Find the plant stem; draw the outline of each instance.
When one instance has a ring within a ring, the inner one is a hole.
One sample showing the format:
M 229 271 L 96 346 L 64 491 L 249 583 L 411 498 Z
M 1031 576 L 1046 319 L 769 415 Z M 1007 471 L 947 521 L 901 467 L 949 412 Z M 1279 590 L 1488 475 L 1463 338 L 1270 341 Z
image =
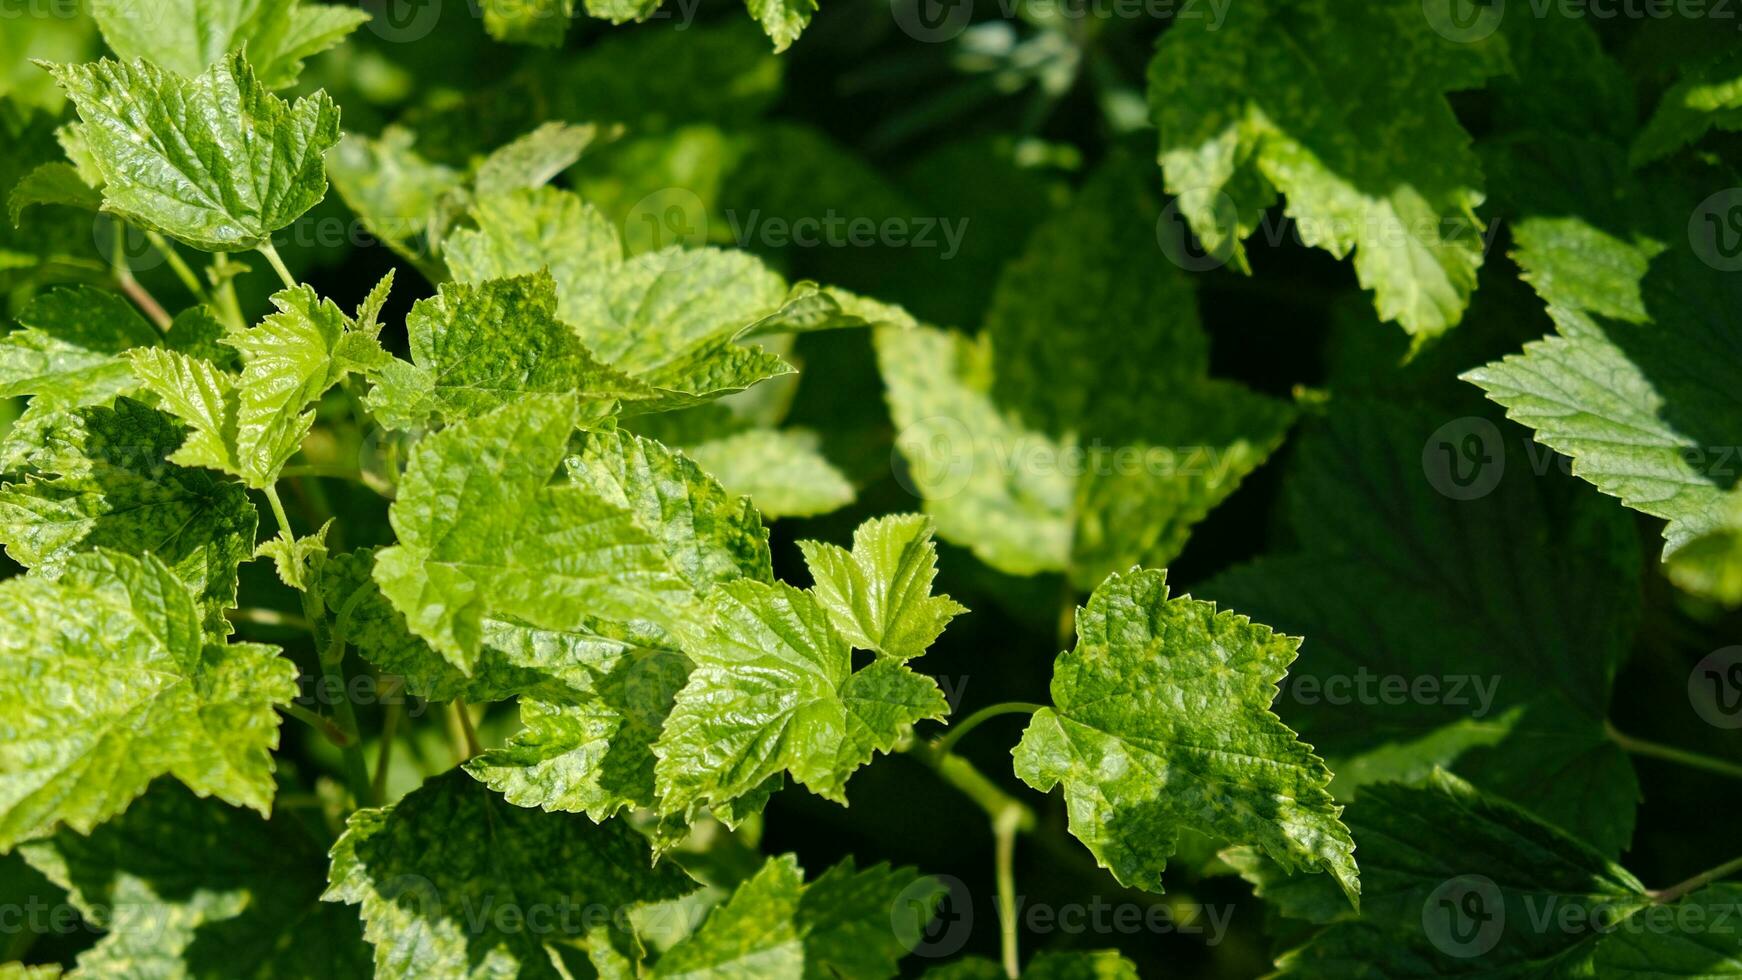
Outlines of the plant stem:
M 221 317 L 232 330 L 239 331 L 246 329 L 246 322 L 242 314 L 236 295 L 233 282 L 236 272 L 231 271 L 233 264 L 227 253 L 218 253 L 213 259 L 208 276 L 214 285 L 213 304 L 218 310 Z
M 937 752 L 947 754 L 962 737 L 988 719 L 1008 714 L 1023 713 L 1031 714 L 1041 709 L 1041 705 L 1025 702 L 1002 702 L 979 710 L 971 714 L 961 722 L 951 727 L 946 734 L 935 742 L 934 747 Z
M 279 710 L 288 716 L 303 722 L 319 732 L 335 745 L 342 748 L 349 744 L 349 736 L 331 720 L 293 702 L 278 706 Z
M 268 241 L 260 245 L 257 250 L 264 256 L 280 278 L 287 289 L 295 289 L 298 284 L 296 280 L 290 273 L 272 243 Z
M 167 330 L 171 323 L 171 318 L 161 305 L 134 277 L 125 257 L 125 226 L 117 221 L 114 225 L 114 249 L 112 257 L 112 274 L 119 288 L 140 308 L 159 330 Z
M 151 245 L 162 255 L 178 278 L 198 302 L 209 304 L 212 299 L 196 275 L 170 243 L 159 233 L 147 230 L 146 236 Z
M 387 781 L 396 731 L 402 710 L 401 701 L 395 700 L 389 702 L 386 706 L 371 789 L 372 800 L 378 804 L 385 800 Z
M 1075 632 L 1076 593 L 1067 571 L 1062 574 L 1056 637 L 1058 649 L 1067 651 L 1073 644 Z
M 1638 755 L 1657 758 L 1694 768 L 1742 779 L 1742 765 L 1681 749 L 1630 736 L 1617 730 L 1612 723 L 1605 721 L 1606 732 L 1611 741 L 1627 752 Z
M 294 540 L 289 520 L 275 485 L 269 485 L 262 489 L 268 500 L 279 528 L 280 536 L 288 542 Z
M 457 698 L 451 703 L 463 740 L 463 761 L 479 755 L 483 751 L 479 743 L 467 703 L 462 698 Z
M 299 630 L 312 633 L 314 629 L 313 624 L 303 616 L 272 609 L 256 607 L 245 607 L 228 610 L 225 617 L 234 622 Z
M 994 820 L 996 875 L 1003 969 L 1008 980 L 1017 980 L 1020 972 L 1014 866 L 1015 839 L 1021 827 L 1022 814 L 1019 809 L 1010 808 L 1001 812 Z
M 1714 881 L 1742 871 L 1742 858 L 1741 856 L 1670 887 L 1651 892 L 1654 901 L 1660 904 L 1669 904 Z
M 363 754 L 357 719 L 343 671 L 345 644 L 342 639 L 334 638 L 322 652 L 320 657 L 323 674 L 327 688 L 338 692 L 334 706 L 335 719 L 350 740 L 342 747 L 343 763 L 347 782 L 358 807 L 374 806 L 375 801 Z

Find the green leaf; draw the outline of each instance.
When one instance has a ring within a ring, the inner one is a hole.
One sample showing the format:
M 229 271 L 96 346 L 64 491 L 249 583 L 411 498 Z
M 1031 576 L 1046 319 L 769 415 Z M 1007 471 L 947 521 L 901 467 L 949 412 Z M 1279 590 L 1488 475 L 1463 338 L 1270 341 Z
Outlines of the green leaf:
M 483 0 L 483 14 L 485 27 L 490 36 L 499 41 L 554 47 L 560 46 L 566 33 L 575 5 L 574 0 Z
M 621 819 L 596 825 L 582 818 L 515 807 L 460 771 L 454 770 L 431 779 L 395 804 L 354 813 L 334 849 L 326 900 L 360 905 L 367 940 L 375 946 L 375 976 L 557 977 L 552 944 L 584 935 L 584 927 L 601 909 L 613 916 L 639 903 L 675 898 L 697 886 L 671 863 L 654 867 L 647 842 Z
M 1036 956 L 1023 971 L 1023 976 L 1032 980 L 1139 980 L 1136 965 L 1113 949 L 1084 952 L 1044 952 Z
M 68 415 L 62 424 L 51 427 L 39 473 L 0 489 L 0 538 L 12 560 L 54 576 L 74 557 L 101 548 L 129 554 L 152 554 L 167 564 L 197 595 L 204 606 L 207 630 L 219 636 L 229 632 L 222 613 L 236 605 L 238 565 L 249 557 L 259 518 L 244 489 L 204 470 L 184 468 L 164 461 L 183 439 L 183 431 L 160 412 L 123 396 L 110 408 L 92 406 Z
M 477 416 L 528 395 L 571 395 L 587 406 L 584 415 L 603 415 L 617 399 L 651 396 L 651 388 L 600 363 L 582 344 L 571 329 L 556 319 L 556 292 L 551 278 L 542 272 L 530 277 L 488 280 L 479 284 L 449 283 L 440 286 L 438 296 L 415 303 L 406 321 L 413 363 L 385 359 L 375 375 L 377 383 L 364 401 L 382 423 L 398 428 L 413 428 L 435 416 L 448 420 Z
M 619 132 L 618 128 L 553 121 L 544 124 L 494 151 L 479 165 L 474 178 L 474 190 L 481 199 L 522 189 L 541 188 L 575 163 L 595 140 L 614 137 Z
M 254 328 L 231 333 L 221 341 L 239 353 L 243 365 L 239 376 L 229 374 L 208 361 L 176 351 L 140 348 L 129 355 L 134 374 L 194 431 L 171 461 L 223 470 L 260 489 L 272 485 L 284 464 L 298 451 L 314 420 L 313 407 L 323 393 L 347 375 L 381 369 L 389 359 L 375 336 L 374 310 L 378 310 L 385 281 L 358 312 L 363 321 L 353 320 L 306 285 L 279 291 L 270 298 L 277 309 Z
M 911 868 L 893 868 L 883 863 L 860 871 L 850 856 L 805 886 L 798 910 L 798 922 L 804 933 L 805 973 L 806 980 L 829 980 L 836 977 L 893 978 L 899 974 L 899 962 L 922 936 L 947 888 L 936 879 L 921 876 Z
M 732 560 L 681 540 L 681 528 L 645 525 L 649 513 L 682 512 L 688 503 L 688 487 L 618 486 L 615 501 L 600 490 L 610 485 L 611 472 L 587 467 L 582 483 L 550 485 L 574 426 L 570 405 L 559 400 L 527 399 L 449 427 L 417 444 L 390 514 L 400 544 L 376 554 L 375 580 L 414 631 L 464 674 L 475 672 L 483 646 L 486 615 L 555 630 L 583 629 L 589 620 L 646 620 L 670 631 L 687 619 L 696 581 L 720 572 L 738 555 L 752 555 L 755 547 L 748 527 L 733 527 Z M 644 465 L 635 458 L 626 458 L 622 474 Z
M 808 301 L 814 286 L 790 295 L 782 279 L 749 254 L 722 250 L 669 248 L 624 260 L 618 232 L 599 213 L 570 192 L 543 187 L 481 199 L 472 211 L 479 228 L 457 231 L 448 242 L 447 256 L 456 279 L 472 282 L 549 270 L 558 288 L 558 317 L 576 330 L 583 344 L 612 366 L 659 390 L 656 397 L 631 407 L 638 411 L 664 410 L 714 398 L 793 371 L 777 354 L 743 343 L 791 301 Z
M 769 859 L 756 874 L 739 886 L 724 904 L 714 909 L 696 932 L 662 955 L 650 973 L 652 978 L 741 978 L 759 977 L 801 980 L 806 974 L 805 946 L 798 921 L 804 889 L 803 873 L 793 855 Z
M 1484 788 L 1530 807 L 1613 855 L 1630 838 L 1638 789 L 1631 765 L 1603 728 L 1614 679 L 1632 644 L 1639 617 L 1638 540 L 1627 515 L 1552 472 L 1534 471 L 1528 443 L 1487 419 L 1380 401 L 1346 400 L 1300 441 L 1285 500 L 1294 547 L 1223 574 L 1198 591 L 1305 639 L 1278 711 L 1334 761 L 1339 798 L 1353 797 L 1365 763 L 1414 779 L 1444 765 Z
M 196 792 L 268 813 L 274 790 L 270 752 L 278 743 L 278 718 L 272 707 L 296 697 L 296 667 L 265 644 L 219 644 L 202 627 L 197 596 L 154 556 L 134 557 L 101 550 L 67 560 L 57 579 L 39 572 L 0 583 L 0 681 L 19 695 L 7 700 L 0 744 L 0 850 L 64 824 L 84 833 L 120 812 L 159 774 L 170 773 Z
M 273 95 L 239 54 L 222 59 L 194 78 L 181 77 L 146 60 L 47 66 L 78 108 L 85 142 L 104 179 L 104 209 L 208 252 L 256 249 L 322 199 L 327 188 L 321 155 L 339 140 L 339 110 L 323 91 L 288 104 Z
M 1459 323 L 1483 259 L 1482 225 L 1474 211 L 1484 198 L 1481 167 L 1444 93 L 1475 88 L 1505 68 L 1504 37 L 1452 37 L 1435 26 L 1417 2 L 1390 0 L 1353 9 L 1318 0 L 1307 4 L 1249 3 L 1230 9 L 1227 18 L 1184 18 L 1160 40 L 1149 74 L 1149 98 L 1168 190 L 1209 254 L 1247 266 L 1242 243 L 1280 192 L 1301 239 L 1340 258 L 1352 252 L 1360 285 L 1374 292 L 1379 318 L 1396 321 L 1419 343 Z
M 84 836 L 66 830 L 20 847 L 30 863 L 67 891 L 87 922 L 108 932 L 77 961 L 82 974 L 94 976 L 195 977 L 366 976 L 371 968 L 370 954 L 354 911 L 318 901 L 324 886 L 325 849 L 294 820 L 281 815 L 269 822 L 256 815 L 199 797 L 172 782 L 159 780 L 121 816 Z
M 22 328 L 0 338 L 0 397 L 28 395 L 44 406 L 71 407 L 104 403 L 138 384 L 121 355 L 130 348 L 159 344 L 162 336 L 119 295 L 88 286 L 50 290 L 34 298 L 18 317 Z
M 1334 924 L 1278 961 L 1279 977 L 1347 977 L 1351 970 L 1376 970 L 1389 977 L 1443 976 L 1478 971 L 1491 975 L 1614 976 L 1597 965 L 1612 955 L 1624 959 L 1635 942 L 1620 940 L 1612 954 L 1606 948 L 1617 938 L 1650 926 L 1653 902 L 1635 878 L 1587 846 L 1510 804 L 1485 796 L 1451 775 L 1436 771 L 1420 788 L 1389 784 L 1370 787 L 1348 811 L 1348 820 L 1361 853 L 1364 879 L 1372 898 L 1360 920 Z M 1645 945 L 1690 954 L 1699 948 L 1671 930 Z M 1710 965 L 1720 960 L 1691 954 L 1684 963 Z
M 765 518 L 806 517 L 832 512 L 853 502 L 856 493 L 847 479 L 820 451 L 821 439 L 817 433 L 803 429 L 762 429 L 758 428 L 683 447 L 685 452 L 733 493 L 749 495 Z
M 275 89 L 293 85 L 302 69 L 304 60 L 337 44 L 370 17 L 365 11 L 333 5 L 312 4 L 305 6 L 298 0 L 172 0 L 143 3 L 138 0 L 95 0 L 90 10 L 110 48 L 123 60 L 147 59 L 184 76 L 197 76 L 232 52 L 243 49 L 265 87 Z
M 13 187 L 8 198 L 8 214 L 12 223 L 17 226 L 26 208 L 37 205 L 62 205 L 95 212 L 101 207 L 102 195 L 88 185 L 72 165 L 57 162 L 44 164 L 29 173 Z
M 1630 161 L 1636 168 L 1665 157 L 1698 140 L 1711 130 L 1735 131 L 1742 128 L 1742 57 L 1733 53 L 1704 63 L 1691 66 L 1677 83 L 1665 92 L 1645 128 L 1640 132 L 1631 149 Z
M 1071 544 L 1070 509 L 1075 483 L 1058 465 L 1012 465 L 1012 461 L 1038 460 L 1055 464 L 1065 447 L 1044 435 L 1023 427 L 1018 419 L 992 402 L 991 350 L 984 335 L 975 341 L 953 332 L 921 327 L 912 329 L 882 328 L 874 333 L 880 369 L 897 435 L 896 443 L 907 463 L 907 487 L 924 501 L 924 511 L 936 521 L 940 537 L 969 547 L 978 558 L 1000 571 L 1022 576 L 1067 568 Z
M 746 0 L 746 6 L 752 17 L 758 21 L 767 35 L 773 40 L 775 52 L 785 51 L 796 40 L 807 26 L 818 7 L 817 0 Z
M 412 149 L 416 135 L 401 126 L 388 126 L 377 139 L 348 133 L 326 159 L 331 179 L 340 196 L 368 231 L 436 283 L 446 278 L 442 263 L 434 254 L 454 216 L 449 201 L 463 188 L 463 176 L 455 169 L 427 160 Z
M 1076 615 L 1077 645 L 1055 662 L 1050 708 L 1038 710 L 1014 752 L 1016 775 L 1043 793 L 1063 782 L 1072 831 L 1123 885 L 1161 891 L 1161 875 L 1182 827 L 1257 846 L 1285 868 L 1329 871 L 1355 905 L 1360 892 L 1350 836 L 1327 789 L 1331 776 L 1321 760 L 1268 709 L 1300 642 L 1205 601 L 1168 596 L 1164 572 L 1135 570 L 1107 578 Z
M 802 540 L 799 544 L 815 582 L 814 591 L 836 629 L 856 648 L 871 650 L 904 661 L 924 654 L 953 617 L 969 610 L 945 595 L 933 596 L 931 590 L 936 573 L 936 552 L 930 519 L 917 515 L 893 515 L 866 521 L 855 530 L 852 551 L 821 542 Z
M 327 552 L 326 538 L 335 519 L 329 518 L 316 533 L 298 538 L 288 538 L 282 534 L 261 542 L 254 552 L 254 557 L 267 557 L 271 559 L 280 580 L 286 585 L 303 592 L 310 592 L 315 586 L 320 566 L 326 560 Z
M 918 720 L 941 719 L 949 709 L 934 681 L 884 657 L 853 673 L 849 647 L 814 594 L 784 584 L 739 580 L 717 586 L 706 598 L 706 635 L 685 648 L 697 665 L 674 706 L 654 751 L 658 758 L 655 770 L 662 811 L 691 817 L 705 805 L 719 806 L 751 793 L 784 771 L 819 795 L 845 804 L 844 781 L 878 751 L 889 752 Z

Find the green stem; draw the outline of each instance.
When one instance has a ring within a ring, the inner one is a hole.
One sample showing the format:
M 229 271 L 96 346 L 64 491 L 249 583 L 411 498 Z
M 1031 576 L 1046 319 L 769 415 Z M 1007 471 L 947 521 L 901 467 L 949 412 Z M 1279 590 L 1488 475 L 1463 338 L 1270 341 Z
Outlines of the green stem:
M 361 744 L 358 723 L 343 670 L 345 642 L 335 637 L 322 652 L 320 659 L 327 690 L 336 691 L 334 714 L 339 726 L 347 735 L 348 741 L 342 748 L 343 765 L 347 782 L 358 807 L 374 806 L 375 801 Z
M 1656 758 L 1735 778 L 1742 778 L 1742 765 L 1718 759 L 1712 757 L 1630 736 L 1617 730 L 1612 723 L 1605 721 L 1605 728 L 1610 740 L 1624 750 L 1632 754 Z
M 234 278 L 237 273 L 232 271 L 232 262 L 227 253 L 220 253 L 214 257 L 209 275 L 217 291 L 213 294 L 214 304 L 227 327 L 235 331 L 246 330 L 246 322 L 241 311 L 234 287 Z
M 280 477 L 318 477 L 340 479 L 359 484 L 385 498 L 390 499 L 394 496 L 392 487 L 375 474 L 366 470 L 335 464 L 298 464 L 286 466 L 280 471 Z
M 396 731 L 402 710 L 402 703 L 398 700 L 392 700 L 386 705 L 371 791 L 373 801 L 379 803 L 385 800 L 387 783 Z
M 1675 885 L 1650 893 L 1655 901 L 1660 904 L 1669 904 L 1712 882 L 1742 871 L 1742 857 L 1738 857 L 1707 871 L 1703 872 Z
M 171 318 L 158 301 L 134 277 L 125 257 L 125 225 L 115 221 L 112 261 L 112 275 L 117 285 L 147 316 L 159 330 L 167 330 L 171 323 Z
M 279 528 L 280 536 L 288 542 L 294 540 L 289 520 L 275 485 L 270 484 L 262 489 L 268 500 Z
M 1003 969 L 1008 980 L 1017 980 L 1020 972 L 1014 866 L 1015 839 L 1021 827 L 1021 811 L 1007 808 L 994 819 L 995 853 L 996 875 Z
M 481 754 L 483 750 L 479 742 L 469 708 L 464 699 L 456 698 L 451 704 L 462 737 L 460 747 L 464 752 L 461 762 Z
M 297 287 L 298 283 L 288 270 L 273 244 L 268 241 L 260 245 L 257 250 L 266 258 L 287 289 L 293 289 Z
M 257 607 L 245 607 L 228 610 L 225 615 L 231 622 L 299 630 L 312 633 L 315 626 L 304 617 L 298 615 L 277 610 Z
M 199 281 L 198 277 L 174 248 L 162 235 L 153 231 L 146 231 L 146 236 L 151 245 L 161 254 L 177 277 L 195 298 L 200 303 L 211 304 L 211 297 Z
M 1041 705 L 1025 702 L 1002 702 L 976 711 L 959 723 L 951 727 L 947 733 L 934 744 L 934 748 L 937 752 L 947 754 L 961 738 L 988 719 L 1008 714 L 1025 713 L 1031 714 L 1041 709 Z
M 288 704 L 278 706 L 280 710 L 288 716 L 303 722 L 313 728 L 335 745 L 342 748 L 349 744 L 349 736 L 330 719 L 293 702 Z

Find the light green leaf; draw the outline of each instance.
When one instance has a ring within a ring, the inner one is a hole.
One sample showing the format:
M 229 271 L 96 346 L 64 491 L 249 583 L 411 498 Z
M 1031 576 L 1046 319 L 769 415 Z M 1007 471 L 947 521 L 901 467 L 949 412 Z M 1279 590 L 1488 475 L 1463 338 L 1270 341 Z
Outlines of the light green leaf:
M 941 719 L 949 710 L 935 682 L 887 658 L 852 673 L 850 650 L 813 594 L 784 584 L 740 580 L 719 585 L 706 599 L 707 635 L 685 648 L 697 665 L 677 699 L 654 751 L 658 759 L 655 770 L 662 811 L 692 816 L 704 805 L 719 806 L 751 793 L 785 770 L 817 794 L 844 804 L 844 781 L 878 751 L 888 752 L 921 719 Z
M 1451 328 L 1461 319 L 1483 258 L 1482 225 L 1474 211 L 1484 198 L 1481 167 L 1444 93 L 1477 87 L 1506 68 L 1503 36 L 1453 39 L 1434 27 L 1418 2 L 1391 0 L 1350 8 L 1322 0 L 1296 5 L 1265 0 L 1230 7 L 1227 17 L 1183 19 L 1160 40 L 1149 74 L 1149 97 L 1169 192 L 1209 254 L 1247 266 L 1242 244 L 1280 192 L 1301 239 L 1340 258 L 1352 252 L 1360 285 L 1374 292 L 1379 318 L 1396 321 L 1419 342 Z
M 1286 868 L 1329 871 L 1355 905 L 1360 891 L 1352 843 L 1328 789 L 1331 776 L 1321 760 L 1268 709 L 1300 641 L 1191 597 L 1169 598 L 1164 572 L 1135 570 L 1107 578 L 1077 615 L 1077 646 L 1055 662 L 1050 708 L 1038 710 L 1013 754 L 1017 776 L 1043 793 L 1063 783 L 1072 832 L 1123 885 L 1161 891 L 1161 875 L 1182 827 L 1257 847 Z
M 814 516 L 839 509 L 854 501 L 855 491 L 844 475 L 820 453 L 820 435 L 805 429 L 753 429 L 684 447 L 684 451 L 732 492 L 750 496 L 765 518 Z
M 416 427 L 434 415 L 447 420 L 478 416 L 526 395 L 569 395 L 581 402 L 585 416 L 603 416 L 617 399 L 651 396 L 651 388 L 598 362 L 567 326 L 556 319 L 556 288 L 547 273 L 528 277 L 442 285 L 437 296 L 417 302 L 406 319 L 413 363 L 384 359 L 365 403 L 382 423 L 399 428 Z
M 796 40 L 807 26 L 818 7 L 817 0 L 746 0 L 746 6 L 750 13 L 762 26 L 764 31 L 773 40 L 775 52 L 785 51 Z
M 146 59 L 184 76 L 195 77 L 236 50 L 244 50 L 264 86 L 275 90 L 293 84 L 302 70 L 303 60 L 336 45 L 370 17 L 365 11 L 333 5 L 303 4 L 298 0 L 94 0 L 90 10 L 110 47 L 121 60 Z
M 574 11 L 574 0 L 483 0 L 483 14 L 485 27 L 491 37 L 499 41 L 554 47 L 561 45 Z
M 518 190 L 540 188 L 573 165 L 597 139 L 615 137 L 621 128 L 553 121 L 544 124 L 494 151 L 479 165 L 473 181 L 475 192 L 481 199 Z
M 323 393 L 348 374 L 381 369 L 389 359 L 374 335 L 373 309 L 378 309 L 382 286 L 364 304 L 365 323 L 359 324 L 305 285 L 277 292 L 270 298 L 277 309 L 254 328 L 231 333 L 221 341 L 241 354 L 241 376 L 228 374 L 210 362 L 175 351 L 138 348 L 129 355 L 134 374 L 194 431 L 171 460 L 186 465 L 212 467 L 239 477 L 252 487 L 263 488 L 273 484 L 282 466 L 298 451 L 313 422 L 313 407 Z
M 325 561 L 327 554 L 326 538 L 335 519 L 329 518 L 316 533 L 298 538 L 290 539 L 281 534 L 260 543 L 254 553 L 254 557 L 267 557 L 272 560 L 280 580 L 286 585 L 303 592 L 309 592 L 315 585 L 320 566 Z
M 1056 464 L 1065 446 L 1028 428 L 993 402 L 991 352 L 987 339 L 972 340 L 952 332 L 922 327 L 913 329 L 880 328 L 874 333 L 880 368 L 897 434 L 896 443 L 907 463 L 907 486 L 920 497 L 944 540 L 960 543 L 993 568 L 1019 576 L 1067 568 L 1071 544 L 1070 508 L 1075 488 L 1073 479 Z
M 163 561 L 200 597 L 208 631 L 221 636 L 229 631 L 222 612 L 236 605 L 237 566 L 250 555 L 258 517 L 243 488 L 200 469 L 187 469 L 164 461 L 182 441 L 183 431 L 160 412 L 123 396 L 110 407 L 89 407 L 67 415 L 49 431 L 38 474 L 0 489 L 0 535 L 12 560 L 56 575 L 74 557 L 100 547 L 134 555 L 150 553 Z
M 1387 402 L 1343 399 L 1301 439 L 1286 489 L 1289 536 L 1298 546 L 1221 574 L 1199 588 L 1202 594 L 1305 638 L 1278 712 L 1334 762 L 1338 798 L 1351 798 L 1364 768 L 1418 779 L 1438 765 L 1534 810 L 1613 855 L 1626 848 L 1639 789 L 1626 755 L 1608 738 L 1604 726 L 1615 676 L 1632 645 L 1640 611 L 1638 542 L 1627 514 L 1553 472 L 1535 471 L 1521 435 L 1483 418 Z
M 38 571 L 0 584 L 0 682 L 17 694 L 5 703 L 0 752 L 0 850 L 64 824 L 84 833 L 120 812 L 159 774 L 172 774 L 195 792 L 268 813 L 274 790 L 270 752 L 278 745 L 278 718 L 272 707 L 296 697 L 296 667 L 267 645 L 216 643 L 202 627 L 197 597 L 164 563 L 150 555 L 136 558 L 101 550 L 69 559 L 55 580 Z
M 78 958 L 81 975 L 147 978 L 316 976 L 339 978 L 366 976 L 371 968 L 370 953 L 354 910 L 318 901 L 324 886 L 325 849 L 294 819 L 281 816 L 269 822 L 254 814 L 199 797 L 171 781 L 159 780 L 121 816 L 84 836 L 65 829 L 20 848 L 31 864 L 67 891 L 87 923 L 108 931 Z
M 1652 900 L 1634 877 L 1587 846 L 1510 804 L 1484 795 L 1451 775 L 1438 771 L 1419 787 L 1386 784 L 1368 788 L 1347 814 L 1362 860 L 1363 878 L 1373 898 L 1360 920 L 1334 924 L 1278 960 L 1279 977 L 1347 977 L 1351 970 L 1376 970 L 1388 977 L 1444 976 L 1477 971 L 1496 976 L 1614 976 L 1597 966 L 1613 939 L 1648 924 Z M 1651 945 L 1682 947 L 1686 965 L 1719 963 L 1720 957 L 1688 955 L 1699 949 L 1671 931 Z M 1539 928 L 1545 908 L 1554 910 L 1551 928 Z M 1612 954 L 1624 959 L 1632 943 L 1622 940 Z
M 573 406 L 561 400 L 527 398 L 484 416 L 455 424 L 419 442 L 389 514 L 400 544 L 378 553 L 373 577 L 412 629 L 467 676 L 478 668 L 487 616 L 554 630 L 584 629 L 592 620 L 645 621 L 671 631 L 687 622 L 698 584 L 767 559 L 760 526 L 725 515 L 713 506 L 692 510 L 692 489 L 681 481 L 660 486 L 626 481 L 676 465 L 658 449 L 637 441 L 617 458 L 602 452 L 598 467 L 581 463 L 572 482 L 551 484 L 573 428 Z M 696 541 L 693 532 L 723 535 L 725 553 Z
M 84 139 L 104 179 L 104 209 L 208 252 L 256 249 L 322 199 L 327 189 L 322 154 L 339 140 L 339 110 L 323 91 L 287 104 L 260 83 L 242 55 L 230 55 L 194 78 L 184 78 L 144 60 L 129 63 L 104 60 L 87 64 L 47 66 L 78 108 Z
M 697 887 L 670 862 L 654 868 L 648 842 L 620 819 L 596 825 L 580 817 L 516 807 L 457 769 L 431 779 L 393 805 L 355 812 L 334 849 L 326 900 L 360 905 L 367 940 L 375 946 L 375 976 L 386 978 L 427 976 L 557 978 L 552 943 L 582 938 L 594 907 L 616 912 L 640 903 L 678 897 Z M 505 905 L 517 908 L 526 918 L 505 918 L 498 913 Z M 535 929 L 535 910 L 543 910 L 544 924 Z
M 923 654 L 952 618 L 968 610 L 945 595 L 930 595 L 936 572 L 936 553 L 930 520 L 920 515 L 891 515 L 864 522 L 855 531 L 852 551 L 817 541 L 801 541 L 799 545 L 815 581 L 814 591 L 836 629 L 853 645 L 905 661 Z
M 416 134 L 400 126 L 388 126 L 377 139 L 347 133 L 327 159 L 332 183 L 348 207 L 356 214 L 368 231 L 436 283 L 445 279 L 445 271 L 435 254 L 450 223 L 456 218 L 449 201 L 464 187 L 463 175 L 449 167 L 428 161 L 412 149 Z
M 1039 953 L 1025 968 L 1022 975 L 1029 980 L 1140 980 L 1136 965 L 1114 949 L 1083 952 L 1069 952 L 1051 951 Z
M 804 886 L 802 871 L 793 855 L 769 859 L 756 874 L 739 886 L 725 903 L 711 912 L 698 931 L 666 952 L 655 964 L 650 975 L 661 980 L 748 980 L 759 977 L 771 980 L 801 980 L 805 975 L 805 949 L 798 921 Z

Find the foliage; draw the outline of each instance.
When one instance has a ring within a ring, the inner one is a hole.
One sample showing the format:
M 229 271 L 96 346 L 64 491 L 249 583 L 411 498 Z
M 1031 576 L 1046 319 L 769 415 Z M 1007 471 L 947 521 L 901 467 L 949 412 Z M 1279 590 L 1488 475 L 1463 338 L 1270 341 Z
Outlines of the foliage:
M 1742 55 L 1705 6 L 1609 19 L 1568 5 L 1268 0 L 1147 5 L 746 0 L 749 17 L 680 0 L 497 0 L 401 9 L 292 0 L 100 0 L 0 14 L 0 691 L 0 977 L 1132 978 L 1141 975 L 1742 977 L 1742 861 L 1723 850 L 1742 765 L 1741 401 Z

